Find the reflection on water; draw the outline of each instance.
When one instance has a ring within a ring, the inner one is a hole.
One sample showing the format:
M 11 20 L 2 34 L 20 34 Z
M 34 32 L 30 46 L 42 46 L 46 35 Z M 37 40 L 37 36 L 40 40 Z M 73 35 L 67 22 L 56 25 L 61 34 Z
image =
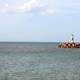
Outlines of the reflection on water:
M 80 80 L 80 50 L 78 49 L 60 49 L 56 48 L 57 44 L 51 43 L 36 43 L 38 44 L 34 43 L 35 44 L 31 43 L 0 43 L 1 44 L 0 47 L 0 80 Z

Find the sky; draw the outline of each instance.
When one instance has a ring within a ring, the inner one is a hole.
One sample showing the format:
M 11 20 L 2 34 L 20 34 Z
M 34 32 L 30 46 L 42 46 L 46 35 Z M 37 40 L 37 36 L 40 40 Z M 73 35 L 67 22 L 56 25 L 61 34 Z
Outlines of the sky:
M 76 41 L 80 41 L 80 0 L 0 0 L 0 41 L 16 41 L 33 42 L 53 42 L 66 41 L 70 41 L 71 39 L 71 34 L 74 34 L 75 40 Z

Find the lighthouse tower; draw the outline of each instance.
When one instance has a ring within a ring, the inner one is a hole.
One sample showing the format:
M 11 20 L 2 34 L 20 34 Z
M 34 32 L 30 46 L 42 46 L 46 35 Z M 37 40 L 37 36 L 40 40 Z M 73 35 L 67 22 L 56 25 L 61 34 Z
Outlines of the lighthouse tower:
M 72 37 L 71 42 L 74 43 L 74 34 L 72 34 Z

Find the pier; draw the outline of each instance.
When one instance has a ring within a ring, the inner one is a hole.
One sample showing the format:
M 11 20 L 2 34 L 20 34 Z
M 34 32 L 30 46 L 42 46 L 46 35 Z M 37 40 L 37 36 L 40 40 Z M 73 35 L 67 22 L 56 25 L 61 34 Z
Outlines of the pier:
M 78 42 L 74 42 L 74 35 L 72 33 L 72 38 L 71 42 L 63 42 L 58 45 L 58 48 L 80 48 L 80 43 Z

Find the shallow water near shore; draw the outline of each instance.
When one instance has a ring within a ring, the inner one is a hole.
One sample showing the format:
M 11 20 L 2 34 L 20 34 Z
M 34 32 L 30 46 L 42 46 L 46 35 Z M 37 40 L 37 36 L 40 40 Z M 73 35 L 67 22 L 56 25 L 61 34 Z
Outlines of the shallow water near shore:
M 0 43 L 0 80 L 80 80 L 80 49 L 61 49 L 57 48 L 58 43 L 9 43 L 5 42 L 7 43 Z

